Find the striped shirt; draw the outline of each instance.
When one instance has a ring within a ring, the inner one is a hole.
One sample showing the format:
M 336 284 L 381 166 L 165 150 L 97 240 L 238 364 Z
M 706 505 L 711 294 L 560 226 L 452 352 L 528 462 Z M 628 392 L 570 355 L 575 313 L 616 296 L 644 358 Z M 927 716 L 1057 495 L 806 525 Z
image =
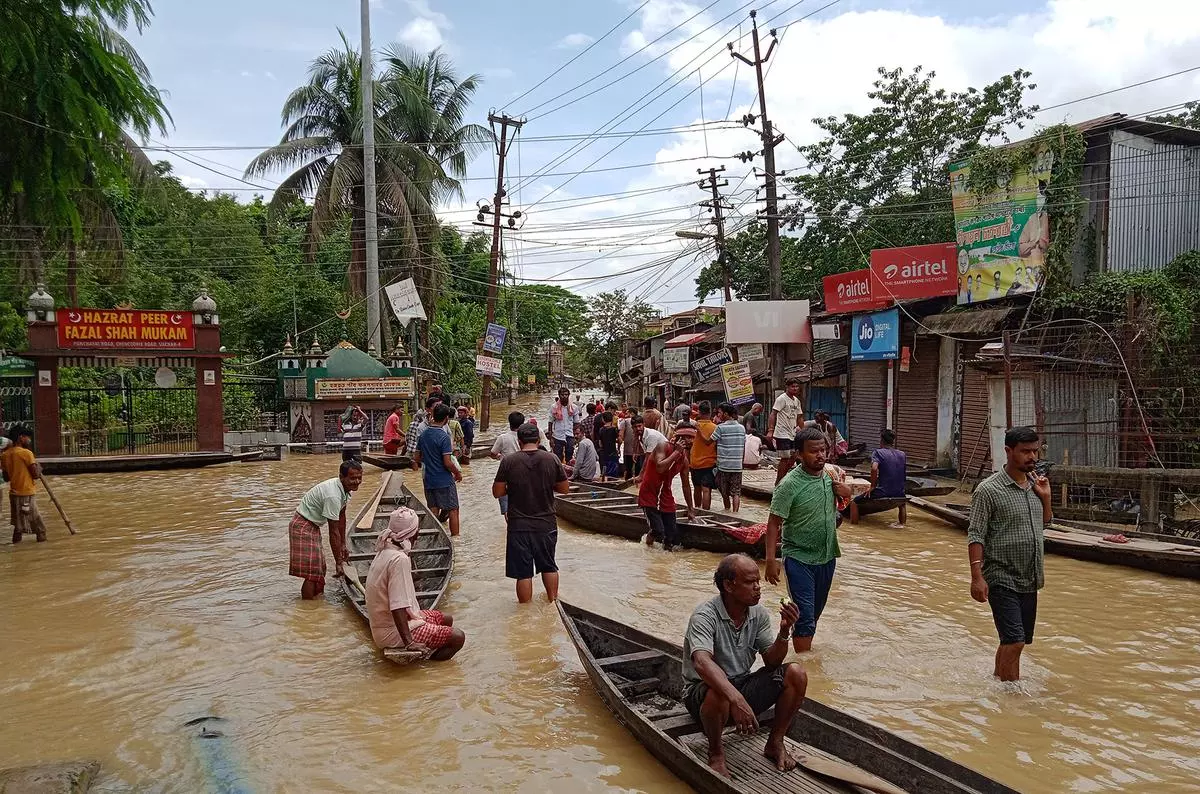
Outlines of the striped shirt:
M 1000 586 L 1019 592 L 1035 592 L 1044 586 L 1044 545 L 1043 504 L 1029 482 L 1023 488 L 1002 469 L 980 483 L 973 493 L 967 538 L 968 544 L 978 543 L 983 546 L 982 576 L 990 586 Z
M 416 451 L 420 435 L 426 425 L 426 419 L 427 413 L 423 410 L 418 410 L 409 426 L 406 436 L 405 454 L 411 457 Z
M 363 423 L 351 421 L 342 425 L 342 447 L 343 451 L 356 451 L 361 450 L 361 445 L 364 427 Z
M 719 594 L 697 607 L 689 620 L 685 634 L 682 670 L 685 681 L 685 689 L 691 688 L 702 681 L 692 661 L 692 654 L 697 651 L 707 651 L 730 679 L 749 673 L 754 663 L 756 655 L 770 649 L 775 639 L 770 613 L 761 603 L 749 607 L 746 618 L 739 629 L 734 625 Z
M 737 419 L 728 419 L 717 426 L 711 437 L 716 443 L 717 456 L 716 465 L 717 471 L 728 472 L 742 472 L 744 459 L 746 434 L 744 428 Z

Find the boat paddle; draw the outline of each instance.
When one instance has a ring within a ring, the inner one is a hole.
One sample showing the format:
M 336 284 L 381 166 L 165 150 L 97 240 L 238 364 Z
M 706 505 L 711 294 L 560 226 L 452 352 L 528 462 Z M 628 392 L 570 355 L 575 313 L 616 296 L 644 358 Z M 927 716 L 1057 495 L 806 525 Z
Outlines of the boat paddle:
M 822 776 L 839 780 L 881 794 L 906 794 L 905 790 L 898 787 L 879 777 L 851 765 L 825 757 L 813 755 L 798 756 L 798 764 L 806 770 Z
M 71 535 L 77 534 L 63 508 L 57 499 L 52 489 L 50 484 L 46 478 L 43 476 L 39 478 L 42 482 L 51 501 L 64 521 Z

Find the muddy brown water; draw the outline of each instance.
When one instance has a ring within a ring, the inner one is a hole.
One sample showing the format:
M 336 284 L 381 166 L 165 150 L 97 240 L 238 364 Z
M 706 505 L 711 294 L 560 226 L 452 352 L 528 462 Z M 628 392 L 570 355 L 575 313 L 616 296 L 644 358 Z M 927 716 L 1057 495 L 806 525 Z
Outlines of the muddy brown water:
M 336 470 L 335 457 L 295 455 L 280 463 L 238 464 L 197 471 L 61 477 L 54 486 L 81 533 L 72 538 L 54 517 L 50 543 L 0 547 L 0 766 L 90 756 L 105 764 L 98 791 L 223 791 L 215 781 L 237 779 L 245 791 L 683 791 L 687 789 L 617 724 L 594 693 L 552 607 L 541 600 L 521 608 L 503 574 L 504 525 L 489 492 L 494 461 L 474 461 L 461 488 L 464 511 L 453 582 L 443 606 L 469 635 L 466 650 L 450 663 L 398 669 L 378 659 L 365 629 L 332 582 L 324 601 L 301 603 L 298 581 L 287 577 L 286 523 L 305 488 Z M 913 739 L 1025 792 L 1198 791 L 1200 784 L 1200 583 L 1049 556 L 1036 642 L 1026 653 L 1022 687 L 1009 689 L 989 680 L 995 638 L 987 608 L 969 600 L 963 535 L 913 510 L 908 530 L 888 529 L 882 517 L 841 530 L 843 556 L 813 652 L 805 660 L 813 696 Z M 559 544 L 563 598 L 677 640 L 693 606 L 711 594 L 715 556 L 697 552 L 670 554 L 564 525 Z M 185 721 L 214 715 L 225 738 L 207 745 Z M 371 468 L 351 510 L 363 505 L 381 474 Z M 765 517 L 765 505 L 750 501 L 743 513 Z M 766 602 L 779 595 L 765 584 Z

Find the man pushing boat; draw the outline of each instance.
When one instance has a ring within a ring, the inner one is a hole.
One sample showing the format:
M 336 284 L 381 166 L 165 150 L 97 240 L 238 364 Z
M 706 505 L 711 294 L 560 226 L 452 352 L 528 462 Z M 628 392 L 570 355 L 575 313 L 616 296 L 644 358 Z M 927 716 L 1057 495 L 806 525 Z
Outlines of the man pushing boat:
M 351 495 L 362 482 L 362 464 L 355 460 L 344 460 L 339 467 L 339 476 L 323 481 L 305 493 L 289 525 L 290 575 L 303 578 L 302 599 L 312 600 L 324 592 L 326 564 L 320 544 L 320 523 L 328 522 L 330 547 L 339 570 L 349 559 L 345 540 L 346 506 Z
M 433 661 L 448 660 L 465 645 L 465 633 L 453 626 L 453 617 L 436 609 L 422 610 L 419 605 L 409 552 L 419 531 L 419 517 L 411 508 L 399 507 L 390 514 L 388 526 L 380 533 L 376 542 L 376 555 L 371 564 L 365 586 L 365 598 L 373 640 L 380 649 L 397 648 L 428 654 Z
M 721 559 L 713 579 L 720 594 L 698 606 L 689 620 L 684 639 L 683 676 L 685 680 L 683 699 L 688 712 L 700 722 L 708 742 L 708 764 L 717 773 L 728 776 L 723 745 L 723 730 L 731 722 L 741 734 L 750 734 L 759 730 L 758 716 L 774 706 L 775 718 L 763 752 L 781 773 L 795 768 L 798 761 L 785 750 L 784 738 L 802 703 L 807 687 L 807 676 L 797 663 L 784 664 L 791 629 L 800 615 L 794 603 L 781 602 L 779 631 L 772 631 L 770 612 L 760 604 L 761 584 L 758 564 L 746 555 L 734 554 Z M 762 654 L 764 668 L 750 672 L 757 654 Z

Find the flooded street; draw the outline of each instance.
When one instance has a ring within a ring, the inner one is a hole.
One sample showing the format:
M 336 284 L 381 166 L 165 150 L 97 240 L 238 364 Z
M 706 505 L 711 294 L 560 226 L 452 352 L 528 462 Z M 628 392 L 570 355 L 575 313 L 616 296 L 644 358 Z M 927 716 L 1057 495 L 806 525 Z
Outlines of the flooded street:
M 245 791 L 682 791 L 687 790 L 613 719 L 593 691 L 552 607 L 541 599 L 519 608 L 504 572 L 504 525 L 489 489 L 496 462 L 474 460 L 461 486 L 463 517 L 452 583 L 442 606 L 467 633 L 467 648 L 451 662 L 400 669 L 382 661 L 332 578 L 324 600 L 302 604 L 299 580 L 287 576 L 287 523 L 306 488 L 336 472 L 338 457 L 295 455 L 280 463 L 227 465 L 206 470 L 64 477 L 53 484 L 81 534 L 70 538 L 55 516 L 49 543 L 0 548 L 1 766 L 86 756 L 103 761 L 99 791 L 205 791 L 223 776 L 242 779 Z M 1026 792 L 1198 791 L 1200 759 L 1200 583 L 1048 555 L 1036 642 L 1024 654 L 1022 690 L 1007 690 L 989 680 L 996 637 L 987 607 L 970 600 L 963 534 L 912 510 L 908 530 L 889 529 L 881 516 L 841 530 L 843 557 L 807 666 L 811 696 L 886 727 Z M 679 642 L 691 608 L 712 594 L 716 556 L 695 551 L 671 554 L 565 526 L 558 545 L 564 599 Z M 187 720 L 216 716 L 225 740 L 201 742 Z M 351 514 L 367 502 L 382 473 L 367 465 L 363 489 L 351 500 Z M 749 501 L 743 513 L 765 518 L 765 504 Z M 420 493 L 418 473 L 404 477 Z M 779 597 L 764 584 L 764 602 Z

